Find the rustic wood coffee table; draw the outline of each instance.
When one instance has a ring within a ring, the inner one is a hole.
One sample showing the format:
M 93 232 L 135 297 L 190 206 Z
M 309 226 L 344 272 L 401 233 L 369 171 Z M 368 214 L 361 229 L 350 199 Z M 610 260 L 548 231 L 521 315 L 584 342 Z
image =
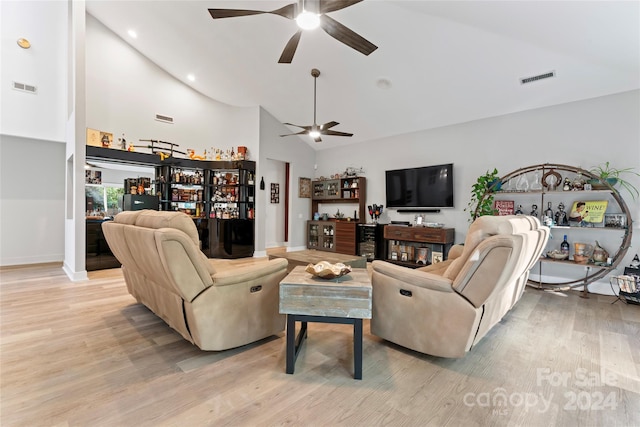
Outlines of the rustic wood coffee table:
M 279 293 L 280 297 L 279 310 L 281 314 L 287 314 L 286 351 L 286 370 L 287 374 L 293 374 L 296 360 L 302 344 L 307 335 L 307 322 L 315 322 L 349 324 L 354 324 L 354 379 L 362 379 L 363 319 L 370 319 L 372 307 L 372 288 L 370 279 L 366 268 L 356 268 L 346 275 L 337 279 L 327 280 L 313 277 L 310 273 L 305 272 L 305 266 L 296 266 L 280 283 Z M 296 338 L 295 334 L 295 321 L 301 322 L 301 330 Z

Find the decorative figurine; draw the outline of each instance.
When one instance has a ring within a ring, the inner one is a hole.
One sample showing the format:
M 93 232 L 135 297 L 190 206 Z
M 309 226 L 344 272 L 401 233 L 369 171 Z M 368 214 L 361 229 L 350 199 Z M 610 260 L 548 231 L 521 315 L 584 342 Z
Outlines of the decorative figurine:
M 582 176 L 582 172 L 578 172 L 573 182 L 573 190 L 583 190 L 583 189 L 585 182 Z
M 556 225 L 561 226 L 565 226 L 569 225 L 568 218 L 566 213 L 564 210 L 564 205 L 561 201 L 558 205 L 558 211 L 556 211 L 555 216 Z
M 514 213 L 516 215 L 523 215 L 522 205 L 518 205 L 518 206 Z
M 538 206 L 535 204 L 533 204 L 532 207 L 532 209 L 530 213 L 531 216 L 538 217 Z
M 568 191 L 572 190 L 571 180 L 567 177 L 566 177 L 564 181 L 563 191 Z

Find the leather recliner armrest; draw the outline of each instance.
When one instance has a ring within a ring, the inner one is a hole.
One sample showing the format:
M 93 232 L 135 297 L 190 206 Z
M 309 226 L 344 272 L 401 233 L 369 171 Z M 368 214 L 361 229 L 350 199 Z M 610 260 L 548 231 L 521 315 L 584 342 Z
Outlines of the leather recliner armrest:
M 263 263 L 245 266 L 238 268 L 226 269 L 213 274 L 211 276 L 213 280 L 213 286 L 224 286 L 233 285 L 238 283 L 242 283 L 282 271 L 286 271 L 288 263 L 286 259 L 275 259 Z
M 373 261 L 372 266 L 374 273 L 379 273 L 405 283 L 416 286 L 441 292 L 453 293 L 452 281 L 436 274 L 434 274 L 405 267 L 400 266 L 383 261 Z

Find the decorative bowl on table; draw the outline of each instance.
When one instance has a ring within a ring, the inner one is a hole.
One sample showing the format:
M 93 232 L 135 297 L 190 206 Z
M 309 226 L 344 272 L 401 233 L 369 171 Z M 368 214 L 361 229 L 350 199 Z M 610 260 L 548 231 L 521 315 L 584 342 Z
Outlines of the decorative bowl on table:
M 308 264 L 305 271 L 311 274 L 315 277 L 326 279 L 334 279 L 343 276 L 347 274 L 352 270 L 351 266 L 340 263 L 332 264 L 326 261 L 322 261 L 314 265 L 312 264 Z
M 547 252 L 547 257 L 556 260 L 564 260 L 568 259 L 569 255 L 570 254 L 564 253 L 563 253 L 559 250 L 556 250 L 558 249 Z

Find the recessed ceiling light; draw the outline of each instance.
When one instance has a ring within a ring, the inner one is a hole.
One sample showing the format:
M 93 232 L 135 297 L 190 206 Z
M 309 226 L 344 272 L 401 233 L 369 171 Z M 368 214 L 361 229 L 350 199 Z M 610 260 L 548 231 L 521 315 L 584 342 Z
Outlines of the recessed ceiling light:
M 192 74 L 188 74 L 187 77 L 187 79 L 193 82 L 194 80 L 195 82 L 195 76 Z
M 25 49 L 29 49 L 31 46 L 30 42 L 25 38 L 20 38 L 17 40 L 17 44 L 22 48 Z
M 129 36 L 135 39 L 137 38 L 137 33 L 133 30 L 128 30 L 128 32 Z

